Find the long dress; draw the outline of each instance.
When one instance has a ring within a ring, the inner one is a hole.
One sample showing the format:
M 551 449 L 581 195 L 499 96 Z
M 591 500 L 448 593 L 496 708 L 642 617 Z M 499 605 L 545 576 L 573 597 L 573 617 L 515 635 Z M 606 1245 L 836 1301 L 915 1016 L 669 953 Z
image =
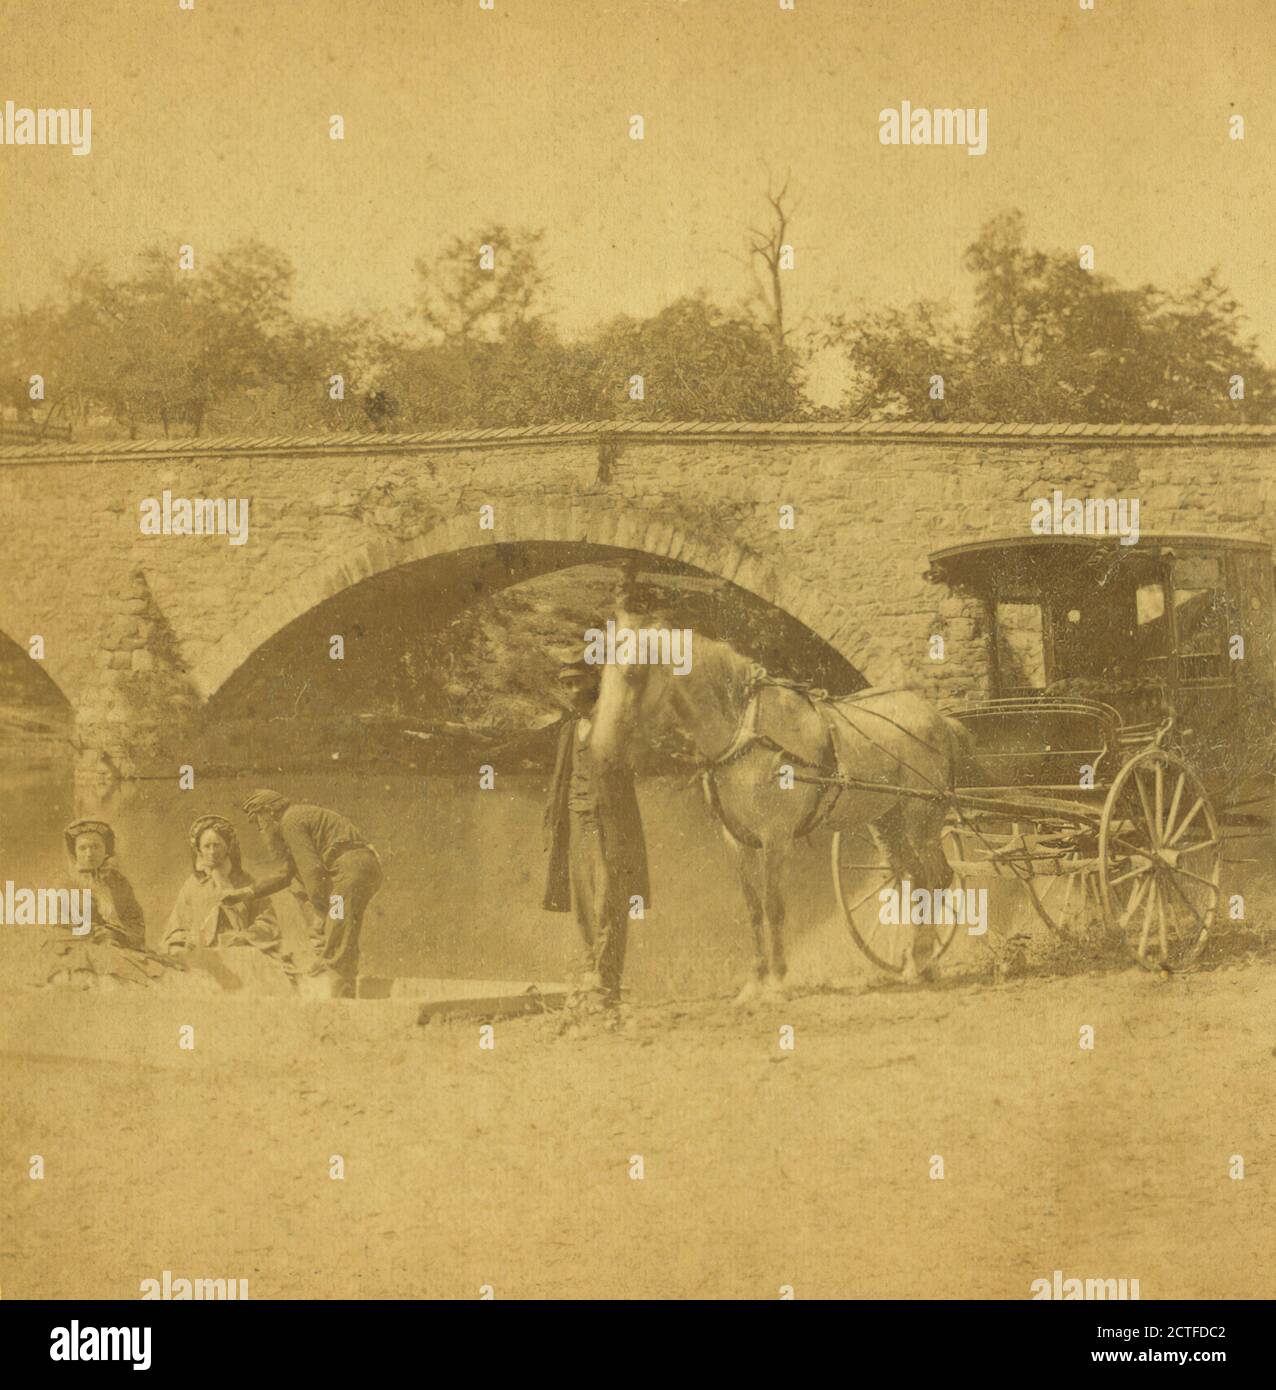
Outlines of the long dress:
M 174 974 L 174 963 L 163 960 L 145 948 L 145 917 L 127 878 L 109 860 L 96 870 L 71 870 L 66 887 L 91 891 L 92 916 L 90 933 L 76 937 L 69 926 L 52 927 L 41 952 L 41 971 L 45 985 L 85 989 L 131 985 L 148 986 Z
M 254 992 L 285 992 L 291 989 L 291 973 L 281 951 L 281 936 L 273 908 L 268 901 L 229 904 L 221 902 L 223 892 L 249 886 L 254 881 L 244 870 L 229 867 L 220 871 L 196 869 L 184 883 L 166 925 L 159 947 L 190 968 L 201 970 L 214 977 L 222 989 L 248 989 Z

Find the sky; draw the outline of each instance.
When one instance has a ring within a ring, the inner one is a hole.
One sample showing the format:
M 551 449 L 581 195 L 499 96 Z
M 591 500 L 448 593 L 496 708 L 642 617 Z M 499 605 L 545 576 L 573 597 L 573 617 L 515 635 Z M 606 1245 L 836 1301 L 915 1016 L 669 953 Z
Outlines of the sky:
M 251 234 L 282 247 L 298 269 L 296 303 L 306 313 L 404 312 L 414 296 L 414 260 L 494 222 L 543 228 L 559 328 L 573 335 L 616 313 L 646 315 L 701 286 L 726 305 L 739 302 L 751 283 L 739 260 L 769 179 L 787 174 L 800 200 L 791 235 L 795 263 L 785 282 L 794 321 L 920 296 L 969 302 L 961 252 L 992 214 L 1021 207 L 1033 242 L 1049 249 L 1094 245 L 1097 268 L 1124 282 L 1179 286 L 1216 264 L 1245 309 L 1267 357 L 1276 357 L 1271 177 L 1276 85 L 1271 80 L 1276 0 L 1096 0 L 1090 12 L 1077 0 L 796 0 L 790 13 L 776 0 L 497 0 L 491 12 L 474 0 L 196 0 L 190 12 L 171 0 L 6 0 L 0 12 L 0 104 L 92 107 L 92 153 L 0 144 L 0 308 L 39 301 L 83 255 L 121 267 L 148 242 L 215 251 Z M 905 99 L 916 106 L 988 108 L 988 152 L 880 144 L 878 112 Z M 1246 117 L 1245 141 L 1227 139 L 1233 112 Z M 344 116 L 345 140 L 328 139 L 330 115 Z M 631 115 L 644 116 L 645 139 L 628 138 Z

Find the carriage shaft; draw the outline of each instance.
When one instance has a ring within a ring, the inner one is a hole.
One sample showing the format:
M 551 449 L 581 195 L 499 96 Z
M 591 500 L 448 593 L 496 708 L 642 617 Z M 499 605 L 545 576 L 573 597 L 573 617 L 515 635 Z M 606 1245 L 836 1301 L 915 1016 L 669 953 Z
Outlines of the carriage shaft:
M 953 806 L 961 812 L 970 811 L 988 813 L 1026 820 L 1044 819 L 1053 817 L 1097 827 L 1102 817 L 1102 806 L 1089 806 L 1085 802 L 1053 797 L 1026 795 L 1011 797 L 993 796 L 962 788 L 945 791 L 909 788 L 896 785 L 843 776 L 835 777 L 819 777 L 794 774 L 794 781 L 824 787 L 837 787 L 843 790 L 897 796 Z

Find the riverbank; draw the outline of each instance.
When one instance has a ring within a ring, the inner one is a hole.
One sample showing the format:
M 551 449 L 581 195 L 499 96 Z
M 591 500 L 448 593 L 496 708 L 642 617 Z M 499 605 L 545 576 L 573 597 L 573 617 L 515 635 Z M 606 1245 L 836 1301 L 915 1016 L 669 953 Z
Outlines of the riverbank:
M 162 1272 L 249 1279 L 253 1297 L 477 1297 L 484 1283 L 499 1297 L 776 1297 L 787 1283 L 798 1297 L 1029 1297 L 1031 1280 L 1052 1275 L 1139 1278 L 1143 1299 L 1270 1297 L 1270 1234 L 1276 1214 L 1276 964 L 1264 959 L 1164 981 L 1139 970 L 940 987 L 827 990 L 741 1014 L 723 998 L 637 1007 L 619 1031 L 553 1016 L 496 1022 L 493 1048 L 483 1048 L 476 1020 L 417 1027 L 407 1009 L 360 1002 L 263 1007 L 263 1002 L 47 995 L 2 1037 L 0 1142 L 12 1158 L 0 1183 L 5 1235 L 0 1261 L 4 1296 L 137 1298 L 139 1282 Z M 44 1179 L 26 1176 L 31 1154 L 43 1156 Z M 194 1027 L 194 1049 L 178 1047 L 180 1025 Z M 1082 1027 L 1094 1028 L 1094 1049 L 1080 1047 Z

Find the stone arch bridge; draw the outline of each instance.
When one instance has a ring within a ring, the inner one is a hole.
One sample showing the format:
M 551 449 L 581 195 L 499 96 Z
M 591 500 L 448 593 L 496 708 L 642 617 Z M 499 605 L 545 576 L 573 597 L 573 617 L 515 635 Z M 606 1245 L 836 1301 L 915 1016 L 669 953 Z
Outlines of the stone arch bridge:
M 922 578 L 931 549 L 984 535 L 1027 529 L 1030 499 L 1060 488 L 1069 496 L 1138 496 L 1143 531 L 1250 532 L 1276 540 L 1276 427 L 661 423 L 627 421 L 420 434 L 0 446 L 0 508 L 6 535 L 0 566 L 0 644 L 15 658 L 37 634 L 45 647 L 40 669 L 65 700 L 82 757 L 108 758 L 124 776 L 171 770 L 164 737 L 199 712 L 260 646 L 317 605 L 368 579 L 420 561 L 493 547 L 594 547 L 670 559 L 738 586 L 790 614 L 873 683 L 909 683 L 938 696 L 975 688 L 982 659 L 975 613 Z M 176 498 L 248 498 L 249 537 L 240 547 L 222 537 L 142 535 L 139 505 L 167 490 Z M 946 634 L 949 660 L 927 660 L 928 638 Z M 795 507 L 793 529 L 779 526 L 784 505 Z M 480 528 L 482 506 L 492 507 L 493 528 Z

